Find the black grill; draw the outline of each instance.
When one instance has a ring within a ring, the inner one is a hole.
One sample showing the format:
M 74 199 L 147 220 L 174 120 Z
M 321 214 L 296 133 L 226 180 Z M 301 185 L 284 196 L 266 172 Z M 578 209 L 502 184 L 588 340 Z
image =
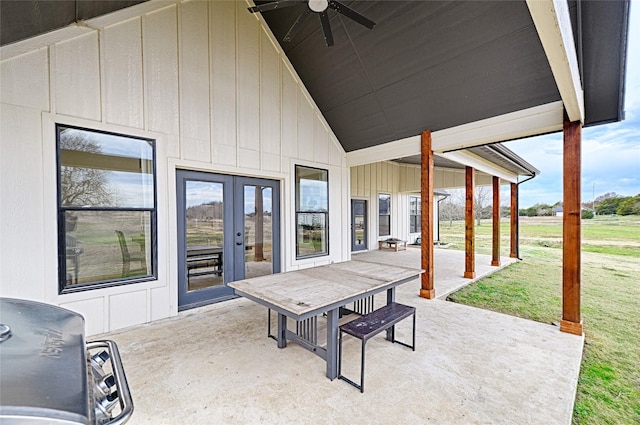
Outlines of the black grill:
M 86 343 L 84 318 L 75 312 L 55 306 L 26 300 L 0 298 L 0 373 L 0 423 L 23 424 L 51 423 L 62 424 L 125 424 L 133 413 L 133 405 L 117 346 L 113 341 L 105 340 Z

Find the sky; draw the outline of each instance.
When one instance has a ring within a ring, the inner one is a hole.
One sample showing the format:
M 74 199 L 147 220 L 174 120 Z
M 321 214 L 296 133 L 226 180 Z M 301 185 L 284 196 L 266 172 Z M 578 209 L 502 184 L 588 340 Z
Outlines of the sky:
M 608 192 L 614 192 L 623 196 L 631 196 L 640 194 L 640 3 L 631 4 L 628 40 L 625 104 L 625 120 L 618 123 L 582 128 L 582 202 L 588 202 Z M 519 208 L 527 208 L 537 203 L 552 204 L 562 200 L 562 132 L 505 143 L 503 144 L 542 172 L 532 180 L 519 186 Z

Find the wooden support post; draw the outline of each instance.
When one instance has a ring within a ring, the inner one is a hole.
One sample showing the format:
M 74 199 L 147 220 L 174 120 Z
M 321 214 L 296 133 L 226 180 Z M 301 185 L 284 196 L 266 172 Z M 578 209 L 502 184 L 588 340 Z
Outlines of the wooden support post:
M 491 266 L 500 266 L 500 178 L 493 175 L 493 216 L 492 237 L 492 257 Z
M 434 299 L 436 295 L 434 285 L 434 233 L 433 228 L 434 224 L 434 185 L 433 181 L 434 161 L 434 157 L 432 149 L 432 139 L 430 131 L 423 131 L 421 135 L 421 200 L 422 204 L 421 209 L 421 266 L 425 271 L 421 277 L 421 283 L 420 296 L 429 299 Z
M 466 169 L 466 185 L 465 208 L 465 268 L 464 277 L 473 279 L 476 275 L 475 270 L 475 239 L 474 204 L 475 182 L 475 169 L 467 166 Z
M 518 221 L 519 217 L 518 204 L 518 185 L 515 183 L 511 183 L 510 211 L 510 258 L 518 258 Z
M 581 125 L 579 121 L 569 122 L 565 114 L 563 128 L 564 148 L 563 157 L 563 179 L 564 185 L 563 192 L 563 241 L 562 296 L 562 320 L 560 326 L 561 331 L 579 335 L 583 335 L 583 326 L 581 320 Z

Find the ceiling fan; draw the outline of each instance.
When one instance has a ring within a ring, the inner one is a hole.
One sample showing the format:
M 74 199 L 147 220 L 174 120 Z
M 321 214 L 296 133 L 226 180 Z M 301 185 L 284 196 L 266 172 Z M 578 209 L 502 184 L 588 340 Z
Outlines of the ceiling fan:
M 336 0 L 280 0 L 249 7 L 248 9 L 251 13 L 262 12 L 293 6 L 307 1 L 307 8 L 300 14 L 283 39 L 286 42 L 290 42 L 309 16 L 311 12 L 318 13 L 327 47 L 333 46 L 334 42 L 328 14 L 328 9 L 332 9 L 352 20 L 370 29 L 371 29 L 377 24 L 350 8 Z

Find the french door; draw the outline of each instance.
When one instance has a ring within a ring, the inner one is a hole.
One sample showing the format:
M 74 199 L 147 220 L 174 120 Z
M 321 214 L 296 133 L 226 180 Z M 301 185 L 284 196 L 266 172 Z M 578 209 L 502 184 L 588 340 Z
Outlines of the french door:
M 351 241 L 352 239 L 351 247 L 352 251 L 367 250 L 367 201 L 363 200 L 351 199 Z
M 178 307 L 182 310 L 233 297 L 233 290 L 225 284 L 231 281 L 280 272 L 279 181 L 181 170 L 177 170 L 178 264 Z

